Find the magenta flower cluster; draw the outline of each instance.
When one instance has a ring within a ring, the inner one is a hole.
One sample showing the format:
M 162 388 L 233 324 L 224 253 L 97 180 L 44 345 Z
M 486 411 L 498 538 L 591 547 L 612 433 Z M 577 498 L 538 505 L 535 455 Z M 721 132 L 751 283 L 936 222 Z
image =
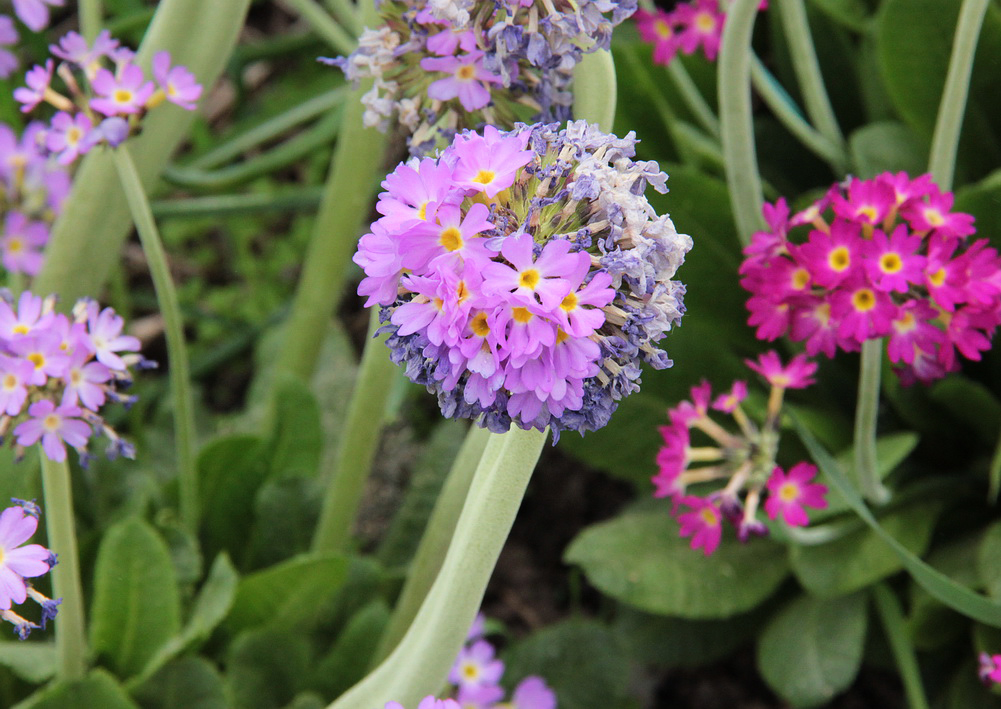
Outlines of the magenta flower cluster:
M 152 82 L 135 62 L 135 52 L 122 46 L 105 29 L 90 46 L 80 34 L 70 32 L 49 48 L 58 61 L 49 58 L 44 65 L 36 65 L 26 73 L 26 86 L 15 90 L 14 97 L 22 106 L 22 112 L 30 112 L 42 103 L 48 103 L 57 109 L 48 127 L 37 139 L 61 164 L 68 165 L 98 145 L 117 146 L 140 129 L 142 119 L 148 111 L 166 101 L 192 111 L 203 89 L 183 66 L 172 66 L 169 52 L 156 53 L 152 62 Z M 68 96 L 55 90 L 52 84 L 55 75 L 63 79 Z
M 40 511 L 37 505 L 32 502 L 13 499 L 15 505 L 0 512 L 0 617 L 14 626 L 14 631 L 22 640 L 27 638 L 31 630 L 45 627 L 48 620 L 56 617 L 60 599 L 52 600 L 35 590 L 27 579 L 42 576 L 56 564 L 56 555 L 39 544 L 24 545 L 37 529 Z M 13 604 L 23 604 L 29 597 L 42 608 L 40 626 L 27 620 L 13 610 Z
M 41 269 L 42 252 L 49 239 L 51 227 L 61 210 L 62 204 L 70 189 L 70 178 L 68 172 L 49 158 L 39 144 L 39 138 L 45 133 L 42 123 L 31 122 L 20 138 L 6 124 L 0 124 L 0 228 L 0 261 L 7 272 L 33 276 Z
M 102 308 L 92 300 L 78 301 L 71 317 L 53 311 L 54 299 L 43 299 L 25 291 L 16 302 L 0 299 L 0 434 L 5 435 L 10 431 L 18 449 L 39 443 L 45 455 L 55 461 L 65 461 L 67 445 L 77 450 L 84 464 L 88 459 L 88 444 L 92 437 L 103 435 L 110 440 L 106 452 L 109 457 L 134 457 L 134 450 L 100 416 L 99 412 L 108 400 L 131 404 L 133 400 L 118 391 L 131 383 L 130 366 L 144 366 L 149 364 L 137 354 L 140 344 L 136 338 L 122 333 L 124 322 L 111 308 Z
M 48 26 L 50 20 L 49 11 L 49 6 L 63 6 L 66 0 L 13 0 L 14 11 L 19 20 L 33 32 L 38 32 Z M 0 79 L 8 78 L 19 66 L 18 58 L 14 53 L 5 47 L 15 47 L 20 38 L 12 18 L 7 15 L 0 15 Z
M 692 55 L 701 49 L 708 61 L 715 61 L 719 51 L 725 19 L 725 8 L 721 6 L 720 0 L 695 0 L 691 2 L 678 2 L 670 12 L 659 9 L 652 12 L 641 9 L 636 11 L 635 18 L 640 38 L 653 45 L 653 63 L 667 66 L 680 51 L 686 55 Z M 767 0 L 762 0 L 759 9 L 767 8 Z
M 386 131 L 393 117 L 408 130 L 412 154 L 428 154 L 441 138 L 449 139 L 455 130 L 487 124 L 510 127 L 521 117 L 532 116 L 532 120 L 569 120 L 571 98 L 568 88 L 573 68 L 583 53 L 609 48 L 612 27 L 635 11 L 635 0 L 581 0 L 571 9 L 557 9 L 560 4 L 541 0 L 517 0 L 497 3 L 492 0 L 398 0 L 380 3 L 383 26 L 363 31 L 358 48 L 349 57 L 332 60 L 352 81 L 373 77 L 374 86 L 363 98 L 366 124 Z
M 927 174 L 912 180 L 905 174 L 882 174 L 871 180 L 854 179 L 834 186 L 818 201 L 792 216 L 784 199 L 763 208 L 768 230 L 755 232 L 740 270 L 742 286 L 752 294 L 747 304 L 758 338 L 771 341 L 787 333 L 794 341 L 804 341 L 807 353 L 833 356 L 837 350 L 858 351 L 865 340 L 886 337 L 888 356 L 903 383 L 931 382 L 959 368 L 959 356 L 979 361 L 1001 319 L 1001 259 L 986 239 L 969 240 L 974 231 L 972 215 L 952 211 L 953 194 L 939 190 Z
M 691 389 L 691 400 L 682 402 L 668 412 L 670 424 L 660 428 L 665 443 L 657 455 L 658 472 L 652 478 L 656 497 L 670 497 L 674 503 L 672 511 L 679 523 L 681 537 L 692 537 L 691 548 L 701 548 L 708 557 L 721 543 L 724 518 L 733 524 L 742 543 L 754 535 L 765 535 L 769 529 L 757 517 L 762 501 L 767 518 L 802 527 L 810 522 L 806 508 L 826 508 L 826 486 L 812 481 L 818 472 L 814 465 L 801 461 L 785 471 L 775 463 L 779 442 L 779 428 L 784 390 L 804 388 L 812 384 L 817 365 L 799 354 L 784 366 L 776 352 L 770 351 L 745 364 L 765 379 L 771 388 L 765 420 L 760 425 L 744 412 L 741 406 L 749 391 L 745 381 L 735 381 L 729 391 L 714 397 L 707 381 Z M 721 425 L 710 416 L 710 411 L 728 414 L 736 424 L 736 432 Z M 708 496 L 690 494 L 689 487 L 706 484 L 714 486 Z M 715 445 L 692 445 L 693 430 Z
M 992 686 L 1001 685 L 1001 654 L 990 654 L 986 652 L 980 652 L 979 657 L 978 677 L 985 685 Z
M 494 431 L 507 431 L 512 423 L 522 428 L 587 431 L 604 426 L 621 397 L 638 389 L 641 361 L 662 369 L 671 362 L 655 345 L 681 318 L 683 286 L 671 279 L 691 245 L 690 237 L 678 234 L 667 217 L 656 215 L 642 194 L 647 181 L 662 191 L 666 177 L 654 163 L 632 162 L 634 138 L 618 139 L 580 121 L 565 127 L 537 125 L 504 132 L 489 126 L 482 133 L 461 133 L 440 156 L 400 164 L 384 182 L 377 208 L 382 216 L 362 238 L 354 259 L 366 272 L 357 292 L 368 297 L 366 305 L 380 304 L 393 360 L 406 367 L 407 375 L 436 394 L 445 416 L 471 418 Z

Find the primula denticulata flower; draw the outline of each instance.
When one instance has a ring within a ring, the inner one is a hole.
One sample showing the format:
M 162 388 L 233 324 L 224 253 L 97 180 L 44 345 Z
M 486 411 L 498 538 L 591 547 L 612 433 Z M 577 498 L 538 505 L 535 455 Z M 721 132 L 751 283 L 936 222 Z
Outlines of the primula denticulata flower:
M 373 77 L 374 87 L 363 96 L 365 124 L 387 130 L 393 118 L 407 131 L 412 154 L 426 154 L 442 140 L 449 141 L 455 131 L 487 124 L 510 128 L 518 121 L 568 121 L 572 99 L 569 89 L 573 69 L 584 53 L 608 49 L 612 28 L 634 12 L 636 0 L 583 0 L 570 4 L 546 0 L 439 2 L 435 0 L 400 0 L 379 4 L 383 26 L 364 30 L 357 49 L 350 56 L 328 61 L 340 67 L 350 81 Z
M 690 237 L 677 232 L 668 216 L 658 216 L 643 195 L 647 183 L 663 193 L 667 176 L 652 162 L 633 162 L 635 137 L 619 139 L 579 120 L 561 129 L 557 124 L 524 126 L 507 133 L 488 126 L 482 134 L 463 132 L 437 157 L 402 163 L 385 179 L 377 207 L 382 216 L 362 238 L 354 259 L 366 272 L 358 290 L 369 306 L 380 305 L 393 361 L 405 367 L 408 377 L 436 394 L 444 416 L 469 418 L 497 433 L 514 425 L 525 428 L 586 431 L 604 427 L 621 398 L 639 389 L 641 363 L 660 369 L 672 364 L 657 344 L 682 318 L 684 286 L 673 278 L 692 242 Z
M 42 576 L 56 564 L 56 557 L 51 551 L 37 544 L 23 545 L 37 531 L 39 508 L 35 503 L 14 499 L 15 505 L 4 509 L 0 515 L 0 617 L 14 626 L 14 631 L 22 640 L 27 638 L 32 629 L 44 628 L 48 620 L 55 618 L 60 600 L 49 599 L 34 589 L 26 579 Z M 23 604 L 29 597 L 42 607 L 40 626 L 13 612 L 13 604 Z

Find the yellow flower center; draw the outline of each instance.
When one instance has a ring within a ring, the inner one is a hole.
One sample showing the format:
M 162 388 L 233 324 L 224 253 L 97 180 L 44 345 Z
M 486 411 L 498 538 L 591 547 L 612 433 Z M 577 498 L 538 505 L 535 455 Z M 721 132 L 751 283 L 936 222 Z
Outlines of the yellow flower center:
M 669 23 L 661 19 L 654 22 L 654 30 L 657 36 L 666 40 L 671 38 L 674 33 Z
M 561 344 L 569 339 L 569 335 L 564 331 L 560 328 L 558 328 L 556 339 L 556 344 Z
M 703 507 L 699 514 L 702 519 L 707 525 L 716 526 L 719 524 L 719 518 L 715 510 L 710 507 Z
M 474 333 L 475 334 L 480 337 L 485 337 L 490 333 L 490 328 L 487 322 L 487 314 L 484 312 L 479 312 L 473 319 L 471 323 L 471 328 Z
M 123 89 L 117 89 L 113 95 L 115 102 L 122 104 L 129 103 L 133 100 L 133 92 Z
M 48 414 L 43 421 L 43 425 L 46 429 L 50 431 L 54 431 L 58 430 L 61 421 L 60 417 L 54 414 Z
M 460 281 L 458 285 L 456 290 L 459 303 L 462 302 L 469 297 L 469 291 L 464 281 Z
M 475 76 L 476 70 L 474 65 L 467 64 L 458 67 L 455 73 L 455 77 L 460 80 L 465 81 L 472 80 Z
M 533 315 L 527 308 L 521 307 L 516 307 L 512 309 L 512 314 L 515 321 L 521 324 L 526 324 L 532 319 Z
M 18 379 L 12 374 L 7 374 L 5 375 L 3 383 L 5 389 L 13 389 L 17 387 L 18 383 Z
M 428 202 L 423 202 L 418 209 L 418 218 L 422 220 L 426 220 L 426 214 Z
M 41 353 L 32 353 L 27 356 L 27 359 L 33 363 L 36 370 L 40 369 L 44 366 L 45 362 L 45 357 Z
M 937 209 L 929 207 L 924 209 L 924 216 L 926 221 L 933 227 L 939 227 L 945 224 L 945 220 L 941 212 Z
M 519 286 L 526 287 L 533 290 L 538 284 L 540 280 L 540 273 L 535 269 L 529 269 L 522 272 L 519 277 Z
M 23 241 L 17 238 L 13 238 L 8 241 L 7 246 L 9 251 L 13 253 L 19 253 L 23 250 L 24 246 Z
M 838 272 L 843 271 L 849 267 L 850 263 L 850 254 L 846 246 L 839 246 L 830 252 L 828 260 L 831 269 Z
M 779 498 L 784 502 L 791 502 L 795 500 L 799 497 L 799 490 L 798 486 L 790 482 L 786 482 L 779 487 L 778 494 Z
M 489 184 L 495 179 L 496 175 L 493 171 L 481 169 L 473 179 L 472 182 L 483 184 Z
M 792 274 L 792 287 L 796 290 L 803 290 L 808 284 L 810 279 L 809 272 L 803 268 L 796 268 Z
M 897 273 L 902 269 L 903 265 L 902 260 L 898 253 L 888 252 L 890 253 L 885 253 L 880 257 L 879 264 L 881 270 L 885 273 Z
M 859 216 L 864 216 L 871 222 L 875 222 L 878 216 L 877 210 L 872 205 L 868 205 L 859 208 L 856 213 Z
M 943 285 L 946 279 L 946 270 L 941 266 L 938 270 L 928 276 L 929 280 L 934 286 L 939 287 Z
M 866 312 L 873 309 L 876 304 L 876 300 L 873 291 L 867 288 L 861 288 L 852 295 L 852 303 L 856 310 L 860 312 Z
M 13 329 L 13 334 L 26 334 L 29 332 L 29 328 L 25 325 L 21 324 L 17 324 Z
M 700 13 L 696 15 L 695 24 L 699 31 L 706 33 L 711 33 L 715 31 L 716 27 L 716 20 L 711 13 Z
M 562 301 L 560 306 L 564 311 L 569 312 L 573 310 L 577 307 L 578 303 L 578 299 L 575 293 L 569 293 Z
M 445 249 L 451 252 L 461 249 L 465 244 L 459 229 L 455 227 L 449 227 L 440 232 L 439 242 Z

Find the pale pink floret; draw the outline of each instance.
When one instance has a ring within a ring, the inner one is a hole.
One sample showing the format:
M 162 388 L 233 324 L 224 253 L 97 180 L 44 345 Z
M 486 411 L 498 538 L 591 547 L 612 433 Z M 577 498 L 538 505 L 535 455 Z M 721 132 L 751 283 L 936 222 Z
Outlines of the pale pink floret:
M 27 113 L 35 109 L 45 99 L 46 93 L 50 88 L 54 70 L 53 60 L 48 59 L 44 66 L 36 65 L 29 70 L 25 77 L 26 87 L 19 87 L 13 92 L 14 99 L 23 104 L 20 112 Z
M 37 544 L 22 546 L 37 530 L 38 519 L 26 513 L 21 506 L 6 508 L 0 515 L 0 610 L 10 610 L 12 603 L 21 604 L 27 599 L 27 588 L 23 579 L 44 575 L 51 569 L 48 561 L 51 557 L 49 550 Z
M 44 29 L 48 26 L 50 18 L 48 6 L 54 6 L 63 7 L 65 0 L 13 0 L 14 9 L 21 21 L 33 31 L 38 32 Z
M 57 162 L 62 165 L 69 165 L 82 154 L 86 153 L 91 145 L 86 141 L 93 128 L 93 123 L 85 113 L 80 113 L 73 116 L 65 112 L 60 112 L 53 116 L 50 129 L 46 135 L 46 147 L 57 155 Z
M 557 701 L 555 693 L 541 677 L 529 676 L 522 680 L 514 690 L 510 702 L 512 709 L 556 709 Z
M 44 299 L 24 290 L 19 298 L 16 310 L 5 300 L 0 299 L 0 336 L 8 340 L 12 340 L 22 337 L 35 334 L 48 328 L 55 316 L 45 306 Z
M 6 217 L 3 235 L 0 239 L 0 249 L 2 249 L 2 264 L 7 271 L 13 273 L 24 273 L 31 276 L 36 275 L 40 269 L 43 261 L 42 250 L 49 238 L 49 228 L 45 223 L 28 220 L 21 212 L 11 211 Z
M 89 340 L 98 361 L 113 370 L 122 371 L 126 370 L 126 365 L 118 352 L 138 352 L 141 346 L 140 342 L 136 337 L 121 334 L 125 320 L 110 307 L 102 310 L 96 302 L 91 302 L 87 309 L 87 321 Z
M 498 193 L 512 185 L 520 169 L 533 159 L 534 152 L 525 149 L 530 134 L 526 131 L 516 135 L 506 135 L 489 125 L 484 128 L 483 136 L 475 134 L 457 137 L 453 145 L 452 153 L 456 158 L 453 178 L 455 183 L 464 188 L 482 192 L 489 198 L 494 198 Z
M 440 72 L 452 75 L 432 82 L 428 88 L 429 98 L 446 101 L 457 98 L 465 111 L 473 111 L 483 108 L 490 103 L 490 94 L 489 85 L 501 83 L 501 78 L 483 67 L 484 52 L 475 50 L 464 55 L 449 57 L 431 57 L 422 59 L 419 66 L 426 71 Z
M 471 205 L 464 217 L 458 206 L 444 205 L 437 209 L 434 222 L 428 221 L 418 224 L 400 236 L 400 249 L 404 256 L 403 266 L 414 272 L 423 272 L 432 261 L 458 268 L 465 259 L 479 259 L 485 262 L 495 255 L 487 248 L 486 240 L 478 235 L 495 227 L 488 219 L 489 209 L 481 203 Z
M 384 231 L 432 220 L 436 209 L 444 205 L 458 205 L 463 197 L 462 192 L 454 187 L 452 165 L 430 158 L 425 158 L 415 165 L 402 163 L 380 184 L 385 191 L 379 195 L 376 210 L 384 216 L 380 221 Z
M 34 373 L 34 367 L 32 363 L 22 359 L 0 355 L 0 411 L 9 416 L 16 416 L 21 412 L 28 395 L 28 381 Z
M 585 252 L 571 252 L 571 244 L 567 241 L 559 240 L 546 243 L 536 261 L 533 251 L 534 241 L 530 234 L 522 234 L 504 239 L 500 252 L 512 266 L 495 262 L 487 263 L 483 270 L 485 294 L 511 294 L 532 303 L 539 302 L 544 309 L 551 311 L 558 307 L 570 290 L 572 282 L 579 283 L 590 266 L 590 256 Z
M 90 426 L 79 418 L 83 413 L 77 406 L 58 406 L 46 398 L 32 404 L 28 411 L 30 418 L 17 426 L 14 430 L 18 445 L 29 446 L 41 441 L 42 448 L 46 456 L 57 462 L 66 461 L 66 452 L 64 443 L 80 451 L 84 451 L 91 432 Z
M 404 255 L 400 249 L 401 243 L 395 234 L 388 232 L 382 224 L 382 219 L 372 223 L 372 232 L 362 236 L 359 242 L 358 249 L 352 257 L 353 262 L 361 267 L 366 275 L 359 284 L 357 291 L 359 295 L 367 297 L 364 307 L 371 307 L 376 304 L 390 305 L 397 299 L 401 275 L 404 273 L 403 259 Z
M 112 378 L 112 374 L 109 368 L 100 362 L 90 361 L 90 355 L 85 349 L 80 348 L 71 355 L 66 372 L 63 377 L 65 388 L 62 400 L 62 405 L 74 405 L 81 404 L 88 409 L 95 412 L 106 402 L 106 385 Z
M 162 51 L 155 54 L 152 61 L 152 68 L 154 77 L 164 93 L 168 101 L 188 110 L 195 110 L 197 101 L 202 93 L 202 87 L 191 72 L 183 66 L 170 67 L 171 61 L 170 52 Z
M 19 36 L 10 17 L 4 15 L 0 15 L 0 47 L 16 45 L 19 39 Z M 17 57 L 11 52 L 4 49 L 0 49 L 0 78 L 5 79 L 9 77 L 17 68 L 19 64 Z
M 479 640 L 461 650 L 449 673 L 448 681 L 457 686 L 496 684 L 500 679 L 504 670 L 504 663 L 500 660 L 495 658 L 495 651 L 493 646 L 485 640 Z
M 146 80 L 143 70 L 134 64 L 127 64 L 122 66 L 116 75 L 105 69 L 97 70 L 91 85 L 96 95 L 90 102 L 91 109 L 110 117 L 140 113 L 144 109 L 155 88 L 153 83 Z
M 102 57 L 109 56 L 119 47 L 119 41 L 112 38 L 108 30 L 102 30 L 91 46 L 83 36 L 76 32 L 71 31 L 61 38 L 58 44 L 49 47 L 52 54 L 83 69 L 88 77 L 92 77 L 100 66 L 99 62 Z
M 793 526 L 806 526 L 809 520 L 805 507 L 820 509 L 826 508 L 828 504 L 825 498 L 828 490 L 825 485 L 811 482 L 817 473 L 817 467 L 807 462 L 800 462 L 791 468 L 787 475 L 777 465 L 766 483 L 769 495 L 765 502 L 764 509 L 770 519 L 775 520 L 781 515 L 786 524 Z

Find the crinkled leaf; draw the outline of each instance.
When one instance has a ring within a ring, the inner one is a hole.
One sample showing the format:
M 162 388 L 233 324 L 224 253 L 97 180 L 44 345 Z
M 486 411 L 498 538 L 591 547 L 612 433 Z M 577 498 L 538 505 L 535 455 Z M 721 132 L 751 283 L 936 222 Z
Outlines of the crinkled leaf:
M 870 529 L 864 527 L 826 544 L 790 547 L 790 558 L 793 571 L 800 583 L 813 594 L 824 597 L 840 596 L 862 588 L 901 569 L 903 565 L 898 556 Z M 941 506 L 940 502 L 932 500 L 922 502 L 888 513 L 880 519 L 883 528 L 899 540 L 909 550 L 917 554 L 923 553 L 927 546 Z
M 323 438 L 320 420 L 320 409 L 315 397 L 307 384 L 294 377 L 279 377 L 275 384 L 274 415 L 274 426 L 268 448 L 269 474 L 272 478 L 297 477 L 312 477 L 317 474 L 323 449 Z
M 689 540 L 679 537 L 677 523 L 669 514 L 666 502 L 663 511 L 647 512 L 629 512 L 609 521 L 586 528 L 571 544 L 565 554 L 565 562 L 581 565 L 590 581 L 604 593 L 647 612 L 693 619 L 725 618 L 750 609 L 769 596 L 788 574 L 783 548 L 765 541 L 744 545 L 725 541 L 710 558 L 689 547 Z
M 273 626 L 269 628 L 247 630 L 239 634 L 230 645 L 227 657 L 227 683 L 237 709 L 275 709 L 291 702 L 297 693 L 302 690 L 312 658 L 309 639 L 301 632 L 284 626 Z
M 216 439 L 203 447 L 198 457 L 197 466 L 200 478 L 203 547 L 205 555 L 213 555 L 225 549 L 238 563 L 245 549 L 248 529 L 252 527 L 255 496 L 266 475 L 267 469 L 263 443 L 258 437 L 249 435 L 234 435 Z
M 604 709 L 621 705 L 627 696 L 630 665 L 626 651 L 614 633 L 598 622 L 580 619 L 572 619 L 544 628 L 511 647 L 504 657 L 506 663 L 505 678 L 510 685 L 529 675 L 541 676 L 557 695 L 560 709 Z
M 867 179 L 886 171 L 895 173 L 901 171 L 916 175 L 926 171 L 927 159 L 927 146 L 913 134 L 909 128 L 901 123 L 886 121 L 866 125 L 853 132 L 848 140 L 852 162 L 859 177 Z
M 139 672 L 165 642 L 179 631 L 180 625 L 180 598 L 168 547 L 152 527 L 139 518 L 129 518 L 112 526 L 106 533 L 99 549 L 95 567 L 94 601 L 91 611 L 91 645 L 96 654 L 107 657 L 120 676 L 127 676 Z
M 291 477 L 269 480 L 264 483 L 258 492 L 254 504 L 255 520 L 250 540 L 245 541 L 247 548 L 247 568 L 258 568 L 273 565 L 300 553 L 308 551 L 319 518 L 324 486 L 315 478 Z
M 831 599 L 823 599 L 807 596 L 797 598 L 780 611 L 765 628 L 757 647 L 757 663 L 763 678 L 776 693 L 796 707 L 813 707 L 830 700 L 853 683 L 861 662 L 867 627 L 867 606 L 865 594 L 855 594 Z

